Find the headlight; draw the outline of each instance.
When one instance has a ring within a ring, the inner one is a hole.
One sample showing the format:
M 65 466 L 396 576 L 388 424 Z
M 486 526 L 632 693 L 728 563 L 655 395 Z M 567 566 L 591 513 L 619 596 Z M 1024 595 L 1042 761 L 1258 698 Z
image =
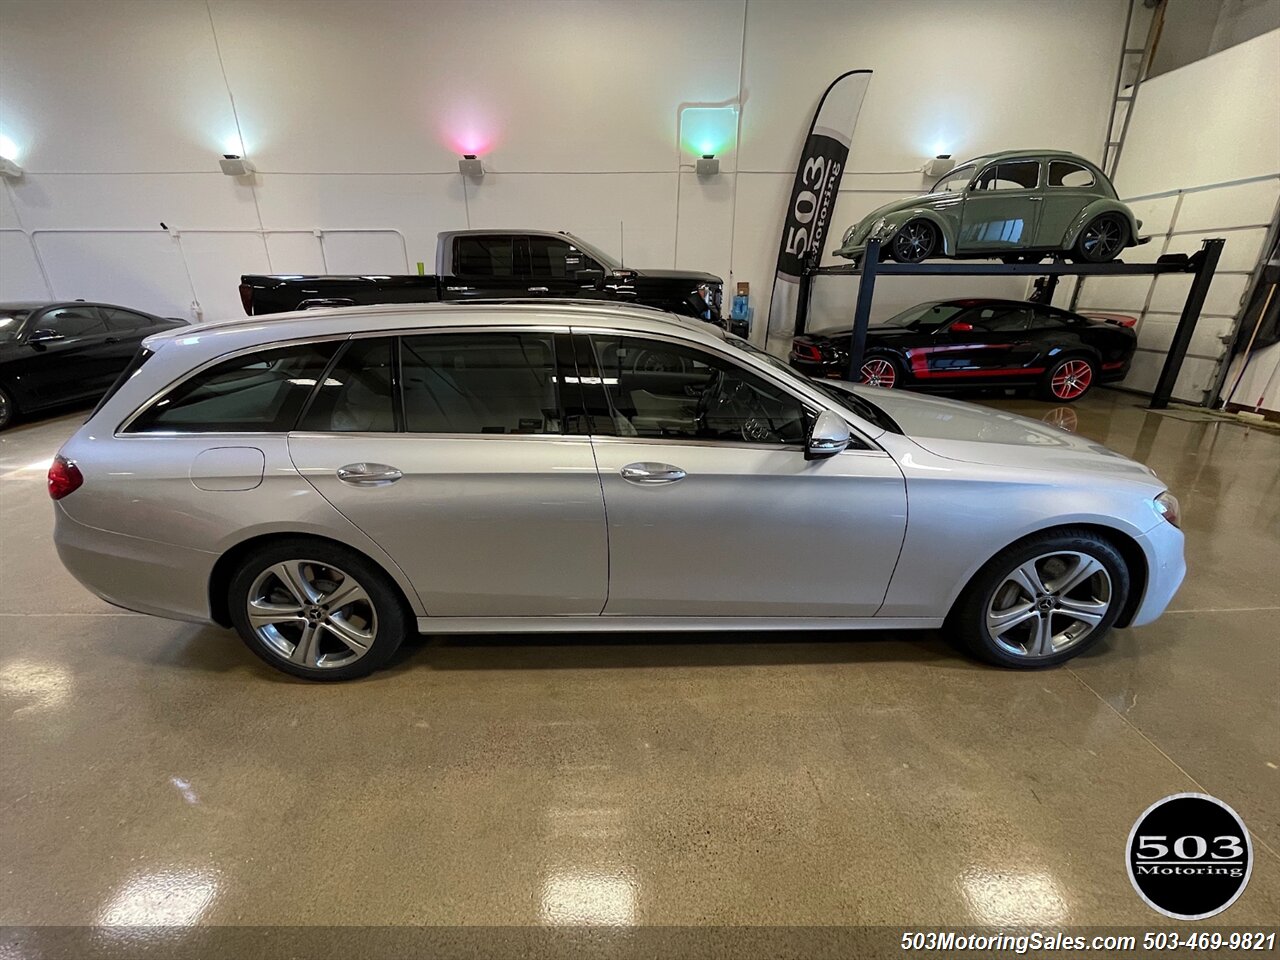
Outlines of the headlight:
M 876 221 L 870 232 L 870 236 L 880 239 L 884 239 L 891 231 L 888 226 L 887 219 L 883 217 Z
M 1167 491 L 1154 498 L 1153 503 L 1156 512 L 1173 525 L 1180 529 L 1180 506 L 1176 497 Z
M 845 231 L 842 237 L 842 245 L 848 244 L 851 238 L 857 229 L 858 224 L 854 224 Z

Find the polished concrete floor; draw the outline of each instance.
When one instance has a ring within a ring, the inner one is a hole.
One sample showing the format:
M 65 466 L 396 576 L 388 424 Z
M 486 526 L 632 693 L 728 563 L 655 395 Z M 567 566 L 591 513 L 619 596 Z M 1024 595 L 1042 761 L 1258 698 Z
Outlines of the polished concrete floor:
M 1168 925 L 1132 892 L 1122 850 L 1135 817 L 1160 797 L 1185 790 L 1213 793 L 1241 812 L 1255 840 L 1256 867 L 1244 897 L 1215 923 L 1275 923 L 1280 916 L 1280 435 L 1239 426 L 1150 414 L 1128 395 L 1100 391 L 1072 409 L 1001 399 L 993 405 L 1059 421 L 1153 466 L 1183 500 L 1191 574 L 1169 613 L 1152 626 L 1119 632 L 1068 667 L 1033 673 L 1002 672 L 961 659 L 938 634 L 774 635 L 431 639 L 408 645 L 391 669 L 362 682 L 325 686 L 295 682 L 264 667 L 231 633 L 129 614 L 98 601 L 62 571 L 50 542 L 51 508 L 43 489 L 46 464 L 84 412 L 21 425 L 0 437 L 0 924 L 726 925 L 1067 924 Z

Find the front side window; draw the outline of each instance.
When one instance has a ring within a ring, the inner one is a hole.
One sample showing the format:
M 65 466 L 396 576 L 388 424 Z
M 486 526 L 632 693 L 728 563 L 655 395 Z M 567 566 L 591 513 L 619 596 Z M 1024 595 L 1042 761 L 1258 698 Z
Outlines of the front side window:
M 990 165 L 980 174 L 973 187 L 974 191 L 996 191 L 1033 189 L 1037 187 L 1039 176 L 1039 161 L 1014 161 Z
M 1017 305 L 1001 306 L 982 307 L 960 316 L 957 320 L 971 324 L 975 330 L 990 332 L 1011 332 L 1027 330 L 1030 324 L 1032 313 L 1030 308 Z
M 629 437 L 787 444 L 804 443 L 807 427 L 806 413 L 800 401 L 776 386 L 729 361 L 690 346 L 638 337 L 597 335 L 592 338 L 609 409 L 608 417 L 593 417 L 594 432 Z
M 454 271 L 458 276 L 485 277 L 514 277 L 514 245 L 512 236 L 487 236 L 471 235 L 456 238 Z
M 588 257 L 568 240 L 542 236 L 530 236 L 528 240 L 529 258 L 529 276 L 534 277 L 545 277 L 573 280 L 579 270 L 601 269 L 600 265 Z
M 910 308 L 890 318 L 884 322 L 886 326 L 908 328 L 925 331 L 931 331 L 951 320 L 964 307 L 951 303 L 924 303 Z
M 456 434 L 559 434 L 562 430 L 553 333 L 483 333 L 433 334 L 406 337 L 401 340 L 401 370 L 405 427 L 411 433 Z
M 393 341 L 389 338 L 362 339 L 351 340 L 316 389 L 314 398 L 297 426 L 299 430 L 329 432 L 395 432 L 397 424 L 394 409 Z
M 932 192 L 944 192 L 957 193 L 962 191 L 967 185 L 974 174 L 976 168 L 972 165 L 965 165 L 955 169 L 935 183 Z
M 302 408 L 340 343 L 323 343 L 281 347 L 231 358 L 194 375 L 169 391 L 139 415 L 128 428 L 129 433 L 166 432 L 200 433 L 209 432 L 286 432 L 292 429 Z
M 1095 181 L 1094 175 L 1086 168 L 1078 164 L 1066 161 L 1052 161 L 1049 165 L 1047 185 L 1051 187 L 1083 188 L 1094 185 Z

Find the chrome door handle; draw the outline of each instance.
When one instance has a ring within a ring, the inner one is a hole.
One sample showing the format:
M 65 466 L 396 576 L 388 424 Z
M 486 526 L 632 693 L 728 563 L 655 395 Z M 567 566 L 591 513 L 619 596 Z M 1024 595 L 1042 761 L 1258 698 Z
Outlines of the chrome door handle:
M 345 465 L 337 469 L 336 474 L 339 480 L 348 484 L 362 486 L 382 486 L 391 484 L 402 478 L 403 474 L 399 469 L 384 464 L 359 462 Z
M 672 483 L 680 480 L 686 477 L 686 471 L 670 464 L 651 462 L 635 462 L 622 467 L 620 473 L 623 479 L 629 482 L 647 485 L 652 485 Z
M 1043 197 L 1032 196 L 1027 198 L 1031 202 L 1041 202 L 1043 199 Z
M 528 292 L 537 293 L 545 293 L 549 292 L 549 288 L 545 286 L 532 286 L 527 288 Z

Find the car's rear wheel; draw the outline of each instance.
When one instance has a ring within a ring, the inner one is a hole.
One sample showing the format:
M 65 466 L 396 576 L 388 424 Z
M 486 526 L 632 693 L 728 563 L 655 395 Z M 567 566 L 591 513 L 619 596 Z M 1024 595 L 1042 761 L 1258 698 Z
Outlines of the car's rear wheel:
M 898 366 L 890 357 L 880 356 L 873 356 L 867 358 L 862 365 L 859 381 L 862 384 L 890 389 L 901 386 L 901 376 Z
M 0 430 L 6 429 L 12 422 L 17 412 L 16 408 L 10 395 L 4 388 L 0 387 Z
M 1109 213 L 1100 215 L 1086 225 L 1079 235 L 1073 254 L 1073 259 L 1083 262 L 1094 263 L 1104 263 L 1115 259 L 1128 244 L 1129 228 L 1124 219 L 1117 214 Z
M 1062 358 L 1053 364 L 1042 376 L 1038 388 L 1039 398 L 1053 402 L 1075 402 L 1085 395 L 1097 381 L 1097 371 L 1093 362 L 1088 358 L 1076 356 Z
M 898 230 L 889 245 L 890 252 L 894 260 L 901 263 L 918 263 L 934 255 L 938 245 L 938 232 L 936 227 L 927 220 L 918 219 L 910 221 Z
M 1129 570 L 1121 554 L 1107 539 L 1088 529 L 1066 528 L 1033 535 L 1003 550 L 980 570 L 961 596 L 948 619 L 948 630 L 975 656 L 993 664 L 1015 668 L 1047 667 L 1066 661 L 1097 643 L 1112 626 L 1127 600 L 1130 582 Z
M 344 680 L 366 675 L 386 663 L 410 632 L 412 615 L 391 579 L 366 557 L 337 544 L 301 538 L 292 538 L 271 543 L 251 553 L 242 563 L 229 584 L 228 607 L 235 627 L 252 651 L 275 668 L 306 679 L 330 681 Z

